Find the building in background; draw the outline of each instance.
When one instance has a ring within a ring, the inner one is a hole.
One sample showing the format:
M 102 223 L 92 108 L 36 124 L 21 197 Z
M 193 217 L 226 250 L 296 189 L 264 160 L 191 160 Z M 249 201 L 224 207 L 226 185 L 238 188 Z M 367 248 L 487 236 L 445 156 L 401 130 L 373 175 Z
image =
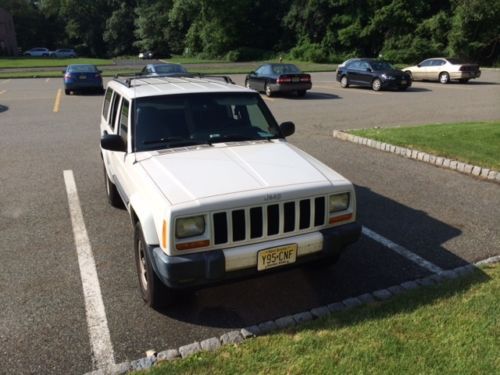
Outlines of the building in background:
M 16 36 L 13 19 L 10 13 L 0 7 L 0 56 L 13 56 L 17 55 L 17 45 Z

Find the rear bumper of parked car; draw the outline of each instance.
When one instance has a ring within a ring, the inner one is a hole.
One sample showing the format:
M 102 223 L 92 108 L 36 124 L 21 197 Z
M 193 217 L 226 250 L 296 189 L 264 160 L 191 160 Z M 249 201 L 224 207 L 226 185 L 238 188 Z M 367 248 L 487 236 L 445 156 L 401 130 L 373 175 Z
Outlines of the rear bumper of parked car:
M 224 254 L 225 250 L 216 250 L 178 256 L 168 256 L 157 246 L 148 246 L 149 253 L 155 272 L 165 285 L 174 289 L 194 288 L 241 278 L 248 278 L 259 274 L 282 270 L 308 263 L 338 257 L 343 249 L 357 240 L 361 233 L 361 226 L 355 222 L 319 231 L 322 239 L 319 245 L 319 250 L 300 256 L 300 248 L 295 262 L 290 264 L 263 271 L 258 271 L 256 266 L 230 271 L 225 271 L 229 261 Z M 237 248 L 226 250 L 230 252 L 237 251 Z M 257 254 L 252 255 L 256 262 Z M 295 241 L 292 237 L 289 242 L 293 243 Z
M 102 80 L 76 80 L 74 81 L 64 81 L 65 90 L 66 89 L 70 90 L 83 89 L 103 89 L 103 85 Z
M 453 79 L 467 79 L 476 78 L 480 77 L 481 73 L 481 71 L 479 70 L 477 71 L 465 71 L 451 72 L 450 74 L 450 78 Z
M 311 89 L 312 87 L 312 83 L 308 82 L 306 83 L 280 84 L 274 83 L 276 84 L 269 84 L 269 89 L 270 87 L 271 92 L 287 92 L 302 91 L 306 91 Z

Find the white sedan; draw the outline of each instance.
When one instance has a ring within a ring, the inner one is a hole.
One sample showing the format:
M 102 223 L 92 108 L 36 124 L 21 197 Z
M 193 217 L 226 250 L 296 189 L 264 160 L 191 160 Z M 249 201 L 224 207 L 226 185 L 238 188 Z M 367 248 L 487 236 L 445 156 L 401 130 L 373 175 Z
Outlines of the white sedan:
M 413 80 L 431 80 L 438 81 L 444 84 L 448 83 L 451 80 L 457 80 L 462 83 L 467 83 L 470 79 L 480 77 L 481 73 L 478 64 L 466 63 L 460 60 L 452 58 L 431 58 L 425 60 L 414 66 L 407 67 L 402 70 L 409 74 L 410 74 Z

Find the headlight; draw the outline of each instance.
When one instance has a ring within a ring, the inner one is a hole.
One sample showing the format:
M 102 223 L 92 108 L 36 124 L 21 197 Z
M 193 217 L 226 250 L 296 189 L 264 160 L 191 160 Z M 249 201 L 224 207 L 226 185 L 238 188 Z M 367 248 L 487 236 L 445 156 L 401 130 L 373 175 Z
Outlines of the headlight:
M 180 218 L 176 220 L 176 238 L 183 238 L 196 236 L 204 233 L 205 229 L 205 220 L 204 216 L 192 216 L 194 217 Z
M 381 76 L 382 79 L 387 80 L 394 80 L 395 78 L 395 77 L 388 75 L 384 73 Z
M 349 193 L 343 193 L 341 194 L 331 195 L 329 199 L 329 210 L 330 214 L 333 213 L 345 210 L 349 207 L 350 195 Z

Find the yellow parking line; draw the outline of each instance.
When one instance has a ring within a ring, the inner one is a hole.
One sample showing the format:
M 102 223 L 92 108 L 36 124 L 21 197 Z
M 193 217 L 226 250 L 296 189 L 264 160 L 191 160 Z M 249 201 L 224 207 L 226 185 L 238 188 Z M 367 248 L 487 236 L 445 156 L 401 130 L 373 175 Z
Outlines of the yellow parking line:
M 62 89 L 58 89 L 54 104 L 53 111 L 54 112 L 56 113 L 59 112 L 60 108 L 60 104 L 62 92 Z

